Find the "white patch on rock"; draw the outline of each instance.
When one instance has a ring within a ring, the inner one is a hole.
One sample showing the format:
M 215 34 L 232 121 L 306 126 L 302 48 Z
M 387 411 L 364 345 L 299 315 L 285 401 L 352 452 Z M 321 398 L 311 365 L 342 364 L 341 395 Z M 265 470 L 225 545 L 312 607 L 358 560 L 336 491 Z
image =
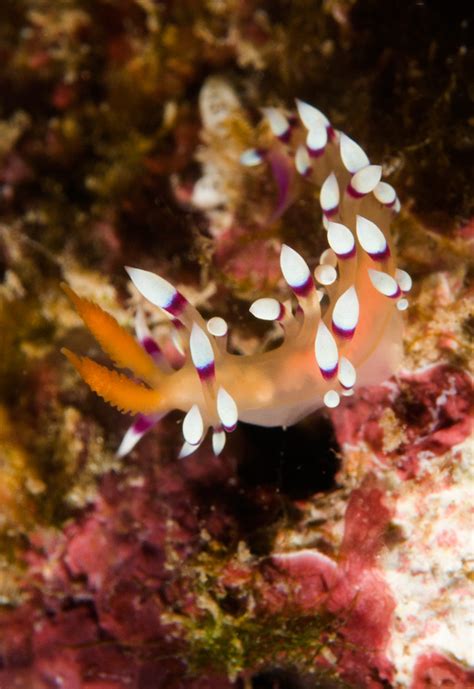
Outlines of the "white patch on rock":
M 214 132 L 219 131 L 222 127 L 223 123 L 238 112 L 241 108 L 240 102 L 236 93 L 228 81 L 220 77 L 213 76 L 206 79 L 199 95 L 199 109 L 204 129 Z
M 405 687 L 410 686 L 416 661 L 421 654 L 433 651 L 443 654 L 467 665 L 474 665 L 474 590 L 469 577 L 474 564 L 474 539 L 473 516 L 474 475 L 470 442 L 468 441 L 442 457 L 428 457 L 422 463 L 422 475 L 415 480 L 401 481 L 397 487 L 398 498 L 393 523 L 400 529 L 403 540 L 385 554 L 381 563 L 396 602 L 395 617 L 388 654 L 395 667 L 396 686 Z

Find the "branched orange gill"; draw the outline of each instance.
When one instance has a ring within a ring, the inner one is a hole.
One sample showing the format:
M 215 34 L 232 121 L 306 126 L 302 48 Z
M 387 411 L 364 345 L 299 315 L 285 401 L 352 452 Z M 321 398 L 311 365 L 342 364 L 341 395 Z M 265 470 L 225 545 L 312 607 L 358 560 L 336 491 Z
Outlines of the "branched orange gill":
M 211 427 L 214 453 L 222 452 L 227 432 L 232 431 L 239 420 L 264 426 L 290 426 L 321 406 L 336 407 L 342 396 L 351 395 L 356 387 L 379 383 L 392 374 L 401 359 L 402 313 L 408 304 L 404 294 L 412 287 L 408 273 L 397 268 L 389 226 L 400 205 L 394 189 L 382 180 L 382 167 L 371 164 L 363 149 L 346 135 L 335 130 L 319 109 L 297 100 L 299 120 L 290 120 L 283 111 L 272 107 L 263 110 L 274 139 L 269 150 L 246 150 L 240 158 L 243 166 L 270 165 L 279 189 L 279 206 L 285 207 L 289 166 L 310 182 L 320 186 L 320 203 L 329 246 L 321 256 L 313 276 L 304 258 L 289 246 L 282 245 L 280 257 L 281 271 L 295 298 L 284 304 L 269 296 L 256 300 L 249 309 L 256 318 L 279 322 L 283 332 L 283 343 L 272 351 L 242 356 L 227 351 L 227 323 L 217 316 L 206 322 L 197 310 L 168 281 L 153 273 L 137 268 L 126 268 L 132 281 L 144 298 L 168 313 L 184 353 L 182 367 L 173 371 L 148 329 L 141 312 L 136 315 L 136 339 L 96 305 L 77 296 L 68 286 L 64 287 L 87 327 L 116 365 L 129 370 L 143 384 L 64 349 L 65 354 L 89 386 L 106 401 L 125 412 L 137 414 L 117 453 L 126 455 L 151 426 L 173 409 L 184 411 L 182 457 L 190 455 L 202 442 Z

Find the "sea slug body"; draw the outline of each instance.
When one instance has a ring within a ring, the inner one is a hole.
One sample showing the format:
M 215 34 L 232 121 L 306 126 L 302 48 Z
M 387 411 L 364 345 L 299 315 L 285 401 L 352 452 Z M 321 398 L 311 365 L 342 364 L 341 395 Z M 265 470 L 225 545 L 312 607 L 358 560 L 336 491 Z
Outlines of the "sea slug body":
M 268 296 L 257 300 L 249 308 L 254 317 L 278 322 L 283 332 L 282 345 L 270 351 L 243 356 L 227 351 L 227 323 L 215 317 L 206 322 L 186 298 L 162 277 L 138 268 L 126 268 L 135 287 L 148 301 L 168 313 L 184 354 L 182 368 L 173 370 L 147 328 L 141 313 L 137 314 L 136 339 L 96 305 L 77 296 L 67 285 L 65 289 L 88 328 L 117 367 L 129 369 L 144 385 L 67 350 L 63 351 L 89 386 L 106 401 L 125 412 L 138 414 L 119 447 L 119 454 L 124 456 L 157 421 L 174 408 L 184 412 L 182 458 L 200 446 L 209 428 L 213 428 L 212 443 L 216 455 L 224 448 L 226 433 L 234 430 L 238 420 L 264 426 L 290 426 L 321 406 L 336 407 L 342 395 L 351 395 L 355 387 L 381 382 L 395 371 L 401 356 L 402 316 L 411 282 L 409 275 L 397 267 L 389 228 L 394 214 L 400 209 L 394 188 L 381 180 L 381 166 L 372 165 L 362 148 L 346 135 L 335 130 L 319 109 L 297 100 L 298 124 L 277 108 L 263 109 L 274 139 L 270 150 L 245 150 L 240 157 L 242 166 L 269 165 L 280 188 L 278 205 L 285 207 L 288 175 L 279 175 L 280 166 L 292 166 L 306 182 L 320 186 L 320 203 L 329 245 L 313 274 L 302 256 L 289 246 L 281 247 L 280 265 L 285 280 L 294 295 L 292 307 Z

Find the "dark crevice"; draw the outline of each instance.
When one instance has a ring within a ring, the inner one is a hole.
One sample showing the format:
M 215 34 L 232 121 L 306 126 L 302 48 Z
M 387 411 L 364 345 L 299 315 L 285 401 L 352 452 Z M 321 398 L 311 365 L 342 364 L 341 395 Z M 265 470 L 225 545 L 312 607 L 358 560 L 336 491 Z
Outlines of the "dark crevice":
M 342 683 L 326 678 L 319 678 L 312 675 L 302 675 L 294 671 L 282 669 L 272 669 L 261 672 L 252 678 L 252 689 L 339 689 Z M 347 688 L 347 684 L 343 685 Z
M 267 428 L 241 423 L 241 431 L 245 445 L 242 462 L 239 467 L 239 474 L 242 484 L 251 487 L 258 485 L 272 486 L 288 498 L 295 500 L 308 498 L 316 493 L 330 491 L 336 487 L 335 476 L 339 468 L 339 449 L 331 423 L 324 415 L 320 414 L 303 423 L 290 427 L 285 430 L 280 427 L 274 428 Z

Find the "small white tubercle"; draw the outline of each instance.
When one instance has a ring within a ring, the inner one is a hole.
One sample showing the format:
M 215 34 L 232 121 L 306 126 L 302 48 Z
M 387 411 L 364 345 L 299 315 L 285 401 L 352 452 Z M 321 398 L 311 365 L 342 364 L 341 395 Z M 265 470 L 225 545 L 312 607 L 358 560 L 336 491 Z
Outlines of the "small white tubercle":
M 249 310 L 252 315 L 258 319 L 270 321 L 279 320 L 282 316 L 284 312 L 284 307 L 279 301 L 273 298 L 260 298 L 253 302 Z
M 228 325 L 226 321 L 222 318 L 216 316 L 209 319 L 206 325 L 208 332 L 212 335 L 219 338 L 223 337 L 227 334 L 228 330 Z
M 323 400 L 325 405 L 329 408 L 334 408 L 338 406 L 340 402 L 340 397 L 337 391 L 331 390 L 325 393 Z
M 396 305 L 398 310 L 401 311 L 406 311 L 409 305 L 408 299 L 403 298 L 399 300 L 398 300 Z
M 320 264 L 315 268 L 314 273 L 315 278 L 319 284 L 326 286 L 333 284 L 337 278 L 337 272 L 334 266 L 327 264 Z

